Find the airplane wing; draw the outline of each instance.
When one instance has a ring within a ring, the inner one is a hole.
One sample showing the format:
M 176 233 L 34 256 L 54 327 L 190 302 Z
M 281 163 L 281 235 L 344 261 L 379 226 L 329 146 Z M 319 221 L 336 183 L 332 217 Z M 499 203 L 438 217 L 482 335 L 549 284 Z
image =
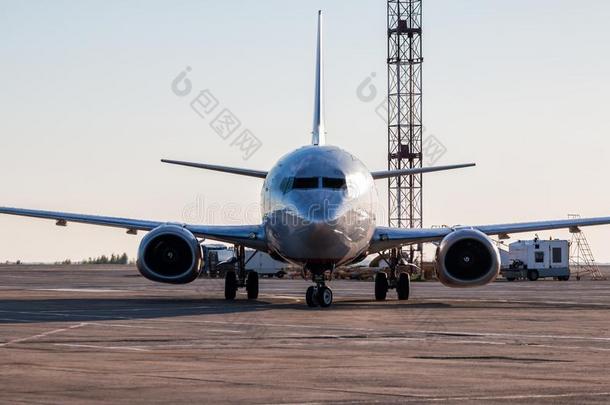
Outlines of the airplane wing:
M 391 177 L 406 176 L 420 174 L 430 173 L 435 172 L 452 170 L 464 168 L 473 167 L 477 165 L 474 163 L 467 163 L 469 164 L 464 164 L 444 166 L 428 167 L 407 169 L 397 170 L 379 171 L 370 173 L 375 180 L 386 179 Z
M 150 231 L 162 225 L 167 224 L 167 222 L 152 221 L 112 217 L 99 216 L 47 211 L 0 207 L 0 214 L 4 214 L 55 220 L 57 225 L 62 226 L 66 226 L 68 222 L 87 224 L 126 229 L 130 233 L 134 234 L 138 231 Z M 219 226 L 209 225 L 198 225 L 178 224 L 192 232 L 195 236 L 228 243 L 240 244 L 250 248 L 262 251 L 267 251 L 267 247 L 264 229 L 262 225 Z
M 571 232 L 578 232 L 580 227 L 603 225 L 610 225 L 610 217 L 598 217 L 600 218 L 576 219 L 531 222 L 476 226 L 464 226 L 422 229 L 395 228 L 379 227 L 376 230 L 372 240 L 370 253 L 374 253 L 399 246 L 421 243 L 439 241 L 452 232 L 461 229 L 476 229 L 490 236 L 496 235 L 507 236 L 513 233 L 518 233 L 562 229 L 570 229 Z
M 183 166 L 196 168 L 227 173 L 251 177 L 263 179 L 267 177 L 268 172 L 264 171 L 248 169 L 232 167 L 206 164 L 163 159 L 160 161 L 164 163 Z

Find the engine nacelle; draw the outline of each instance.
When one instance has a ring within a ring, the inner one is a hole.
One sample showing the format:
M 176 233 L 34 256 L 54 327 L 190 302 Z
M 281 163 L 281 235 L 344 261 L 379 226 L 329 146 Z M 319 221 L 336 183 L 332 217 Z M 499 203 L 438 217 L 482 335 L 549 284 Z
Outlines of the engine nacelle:
M 490 238 L 478 230 L 470 229 L 462 229 L 454 232 L 445 237 L 437 250 L 436 261 L 436 270 L 438 278 L 444 285 L 452 287 L 474 287 L 486 285 L 496 279 L 500 271 L 501 261 L 499 251 Z
M 143 276 L 152 281 L 174 284 L 186 284 L 198 279 L 202 266 L 202 250 L 198 240 L 189 230 L 177 225 L 161 225 L 150 232 L 143 238 L 138 251 L 137 268 Z

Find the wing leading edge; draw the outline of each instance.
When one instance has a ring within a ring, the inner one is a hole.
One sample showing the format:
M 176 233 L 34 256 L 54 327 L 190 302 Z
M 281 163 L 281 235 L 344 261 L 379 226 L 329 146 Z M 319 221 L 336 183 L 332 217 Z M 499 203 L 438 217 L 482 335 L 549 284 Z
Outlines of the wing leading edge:
M 500 235 L 508 235 L 514 233 L 541 231 L 570 228 L 572 232 L 577 232 L 580 227 L 604 225 L 610 225 L 610 217 L 597 217 L 599 218 L 576 219 L 548 221 L 527 222 L 519 223 L 475 226 L 460 226 L 449 228 L 410 229 L 379 227 L 376 230 L 371 243 L 371 253 L 373 253 L 403 245 L 408 245 L 417 243 L 434 242 L 439 241 L 452 232 L 461 229 L 476 229 L 489 236 Z
M 162 159 L 161 162 L 164 163 L 182 166 L 202 169 L 232 174 L 263 179 L 265 179 L 268 173 L 267 171 L 264 171 L 248 169 L 232 167 L 198 163 L 181 161 Z
M 422 174 L 444 171 L 466 168 L 473 167 L 477 165 L 474 163 L 468 163 L 466 164 L 453 165 L 445 166 L 427 167 L 396 170 L 380 171 L 370 173 L 375 180 L 386 179 L 392 177 L 404 176 Z
M 57 225 L 65 225 L 70 222 L 127 229 L 129 233 L 134 233 L 137 231 L 150 231 L 169 222 L 152 221 L 122 218 L 68 213 L 14 208 L 0 207 L 0 214 L 29 217 L 53 220 L 57 221 Z M 218 241 L 230 243 L 241 244 L 247 247 L 262 251 L 267 251 L 266 240 L 263 225 L 223 226 L 178 224 L 191 231 L 197 237 L 212 239 Z

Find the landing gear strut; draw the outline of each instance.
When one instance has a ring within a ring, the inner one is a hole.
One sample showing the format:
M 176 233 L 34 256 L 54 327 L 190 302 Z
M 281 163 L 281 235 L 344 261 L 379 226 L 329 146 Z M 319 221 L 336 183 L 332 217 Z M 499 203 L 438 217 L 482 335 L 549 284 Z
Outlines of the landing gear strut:
M 315 307 L 319 306 L 323 308 L 331 307 L 333 300 L 333 294 L 331 289 L 325 285 L 324 273 L 321 274 L 316 274 L 313 276 L 313 280 L 316 284 L 316 286 L 311 286 L 307 289 L 306 294 L 306 302 L 309 307 Z
M 258 298 L 259 292 L 259 274 L 255 271 L 246 272 L 245 247 L 243 246 L 235 246 L 237 270 L 233 270 L 227 271 L 225 278 L 225 299 L 230 300 L 235 300 L 237 291 L 240 288 L 246 288 L 248 299 L 254 300 Z M 254 256 L 252 255 L 249 260 Z
M 384 259 L 390 267 L 389 276 L 385 273 L 377 273 L 375 280 L 375 298 L 379 301 L 386 301 L 388 289 L 396 289 L 398 300 L 408 300 L 410 293 L 410 277 L 408 273 L 402 273 L 398 274 L 398 267 L 402 259 L 400 256 L 400 250 L 392 248 L 389 259 Z

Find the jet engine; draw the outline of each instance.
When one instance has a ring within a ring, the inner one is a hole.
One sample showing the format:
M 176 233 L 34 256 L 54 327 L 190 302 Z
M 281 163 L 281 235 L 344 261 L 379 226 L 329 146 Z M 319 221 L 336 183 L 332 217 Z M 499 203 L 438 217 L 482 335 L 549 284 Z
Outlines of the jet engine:
M 450 234 L 443 239 L 437 250 L 436 261 L 436 270 L 439 280 L 445 285 L 451 287 L 475 287 L 485 285 L 495 280 L 499 273 L 501 262 L 499 251 L 490 238 L 478 230 L 470 229 L 461 229 Z
M 198 240 L 189 230 L 177 225 L 161 225 L 150 232 L 143 238 L 138 251 L 137 268 L 143 276 L 152 281 L 174 284 L 187 284 L 198 278 L 202 265 L 202 250 Z

